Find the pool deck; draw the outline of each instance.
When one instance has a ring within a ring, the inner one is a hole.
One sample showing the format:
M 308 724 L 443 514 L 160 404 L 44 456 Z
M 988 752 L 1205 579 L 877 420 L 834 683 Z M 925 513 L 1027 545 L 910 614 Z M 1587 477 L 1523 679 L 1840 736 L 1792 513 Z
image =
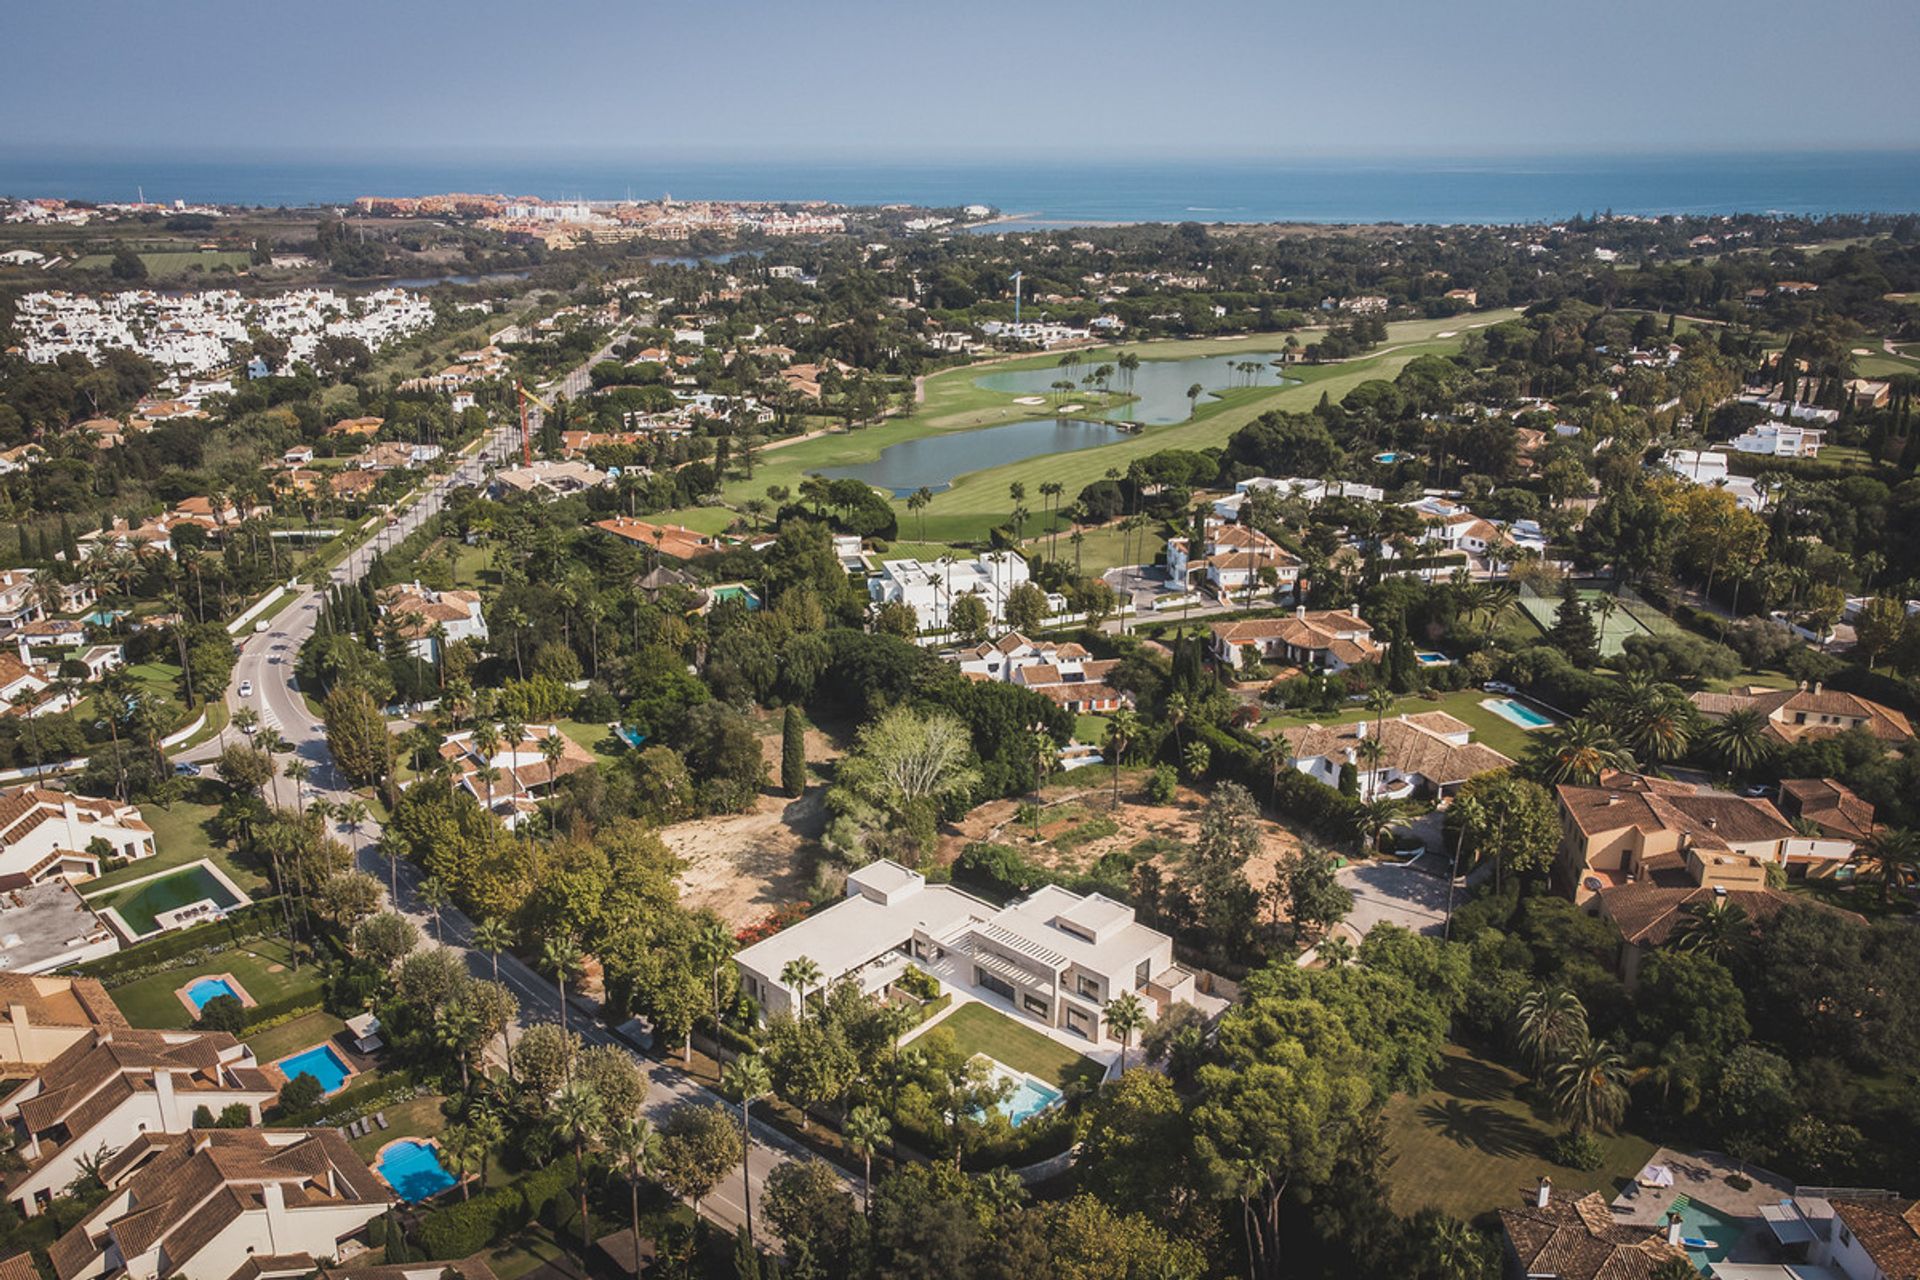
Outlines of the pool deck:
M 268 1065 L 272 1072 L 284 1081 L 291 1081 L 280 1064 L 322 1048 L 330 1049 L 344 1065 L 347 1072 L 340 1085 L 326 1093 L 324 1097 L 332 1097 L 351 1086 L 357 1078 L 374 1067 L 374 1060 L 343 1045 L 339 1035 L 284 1055 Z
M 1768 1262 L 1777 1260 L 1769 1246 L 1770 1236 L 1759 1216 L 1762 1208 L 1792 1197 L 1794 1186 L 1777 1176 L 1713 1152 L 1687 1153 L 1661 1147 L 1648 1158 L 1647 1164 L 1664 1164 L 1675 1174 L 1673 1187 L 1629 1189 L 1611 1202 L 1619 1222 L 1656 1229 L 1664 1227 L 1669 1207 L 1680 1196 L 1744 1221 L 1747 1231 L 1720 1262 Z M 1751 1186 L 1742 1191 L 1727 1181 L 1736 1176 L 1750 1180 Z
M 193 924 L 224 918 L 225 914 L 252 905 L 253 901 L 225 872 L 210 859 L 202 858 L 118 884 L 87 897 L 87 904 L 97 915 L 122 934 L 127 944 L 132 945 Z M 155 928 L 144 933 L 136 932 L 115 906 L 94 904 L 156 881 L 191 872 L 201 867 L 218 883 L 234 896 L 236 901 L 228 907 L 216 907 L 214 914 L 199 920 L 169 924 L 157 924 Z
M 244 1008 L 256 1007 L 257 1002 L 238 979 L 231 972 L 227 973 L 198 975 L 176 990 L 175 994 L 196 1022 L 202 1014 L 202 1007 L 194 1002 L 190 994 L 191 988 L 203 981 L 223 982 L 240 1001 Z

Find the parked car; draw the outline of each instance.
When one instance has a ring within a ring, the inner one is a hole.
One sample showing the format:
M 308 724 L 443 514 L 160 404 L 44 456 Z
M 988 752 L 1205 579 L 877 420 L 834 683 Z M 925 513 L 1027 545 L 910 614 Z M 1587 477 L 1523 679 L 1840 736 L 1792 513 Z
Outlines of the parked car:
M 176 762 L 173 771 L 176 776 L 197 777 L 203 775 L 201 767 L 190 762 Z
M 254 686 L 250 680 L 246 680 L 241 682 L 238 689 L 238 696 L 242 698 L 251 697 L 254 691 Z
M 1503 681 L 1489 681 L 1482 685 L 1484 692 L 1506 695 L 1513 695 L 1519 692 L 1515 686 Z

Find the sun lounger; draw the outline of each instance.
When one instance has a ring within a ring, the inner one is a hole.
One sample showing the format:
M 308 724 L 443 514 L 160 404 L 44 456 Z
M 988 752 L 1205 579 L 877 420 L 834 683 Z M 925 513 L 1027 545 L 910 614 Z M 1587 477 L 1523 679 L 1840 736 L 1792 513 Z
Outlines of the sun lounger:
M 382 1130 L 389 1128 L 389 1124 L 383 1112 L 379 1112 L 374 1117 L 374 1123 Z

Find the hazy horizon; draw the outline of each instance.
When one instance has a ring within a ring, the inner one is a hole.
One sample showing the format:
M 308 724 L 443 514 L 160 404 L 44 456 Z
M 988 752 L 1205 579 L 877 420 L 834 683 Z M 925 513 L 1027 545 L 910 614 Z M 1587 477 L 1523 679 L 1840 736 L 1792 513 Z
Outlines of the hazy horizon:
M 1920 144 L 1906 88 L 1911 51 L 1920 47 L 1920 7 L 1907 0 L 1836 0 L 1818 18 L 1847 38 L 1795 40 L 1809 15 L 1785 0 L 1625 1 L 1598 13 L 1510 0 L 1469 0 L 1447 7 L 1388 0 L 1309 9 L 1245 0 L 1125 8 L 1076 0 L 1039 5 L 983 0 L 963 9 L 913 10 L 875 0 L 826 0 L 809 7 L 727 0 L 696 6 L 607 7 L 569 0 L 538 6 L 423 0 L 400 6 L 345 0 L 324 10 L 200 0 L 168 5 L 99 0 L 86 6 L 25 6 L 10 16 L 9 121 L 0 155 L 45 149 L 400 158 L 415 154 L 605 152 L 673 159 L 1059 162 L 1524 159 L 1537 156 L 1903 150 Z

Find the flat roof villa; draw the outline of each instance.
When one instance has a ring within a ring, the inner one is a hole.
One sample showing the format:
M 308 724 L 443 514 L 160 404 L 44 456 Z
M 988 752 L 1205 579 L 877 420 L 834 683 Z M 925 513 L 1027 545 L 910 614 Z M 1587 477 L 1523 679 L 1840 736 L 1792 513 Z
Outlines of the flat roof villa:
M 1012 1011 L 1023 1018 L 1097 1044 L 1102 1040 L 1104 1004 L 1122 992 L 1135 992 L 1156 1016 L 1176 1001 L 1193 1001 L 1196 974 L 1173 963 L 1171 937 L 1137 922 L 1132 907 L 1099 894 L 1082 896 L 1052 885 L 1003 908 L 946 884 L 928 884 L 922 875 L 890 860 L 879 860 L 848 876 L 844 900 L 734 955 L 744 987 L 768 1015 L 789 1012 L 796 1007 L 796 993 L 781 977 L 788 964 L 805 956 L 818 966 L 826 986 L 847 979 L 869 994 L 880 992 L 912 963 L 961 995 Z

